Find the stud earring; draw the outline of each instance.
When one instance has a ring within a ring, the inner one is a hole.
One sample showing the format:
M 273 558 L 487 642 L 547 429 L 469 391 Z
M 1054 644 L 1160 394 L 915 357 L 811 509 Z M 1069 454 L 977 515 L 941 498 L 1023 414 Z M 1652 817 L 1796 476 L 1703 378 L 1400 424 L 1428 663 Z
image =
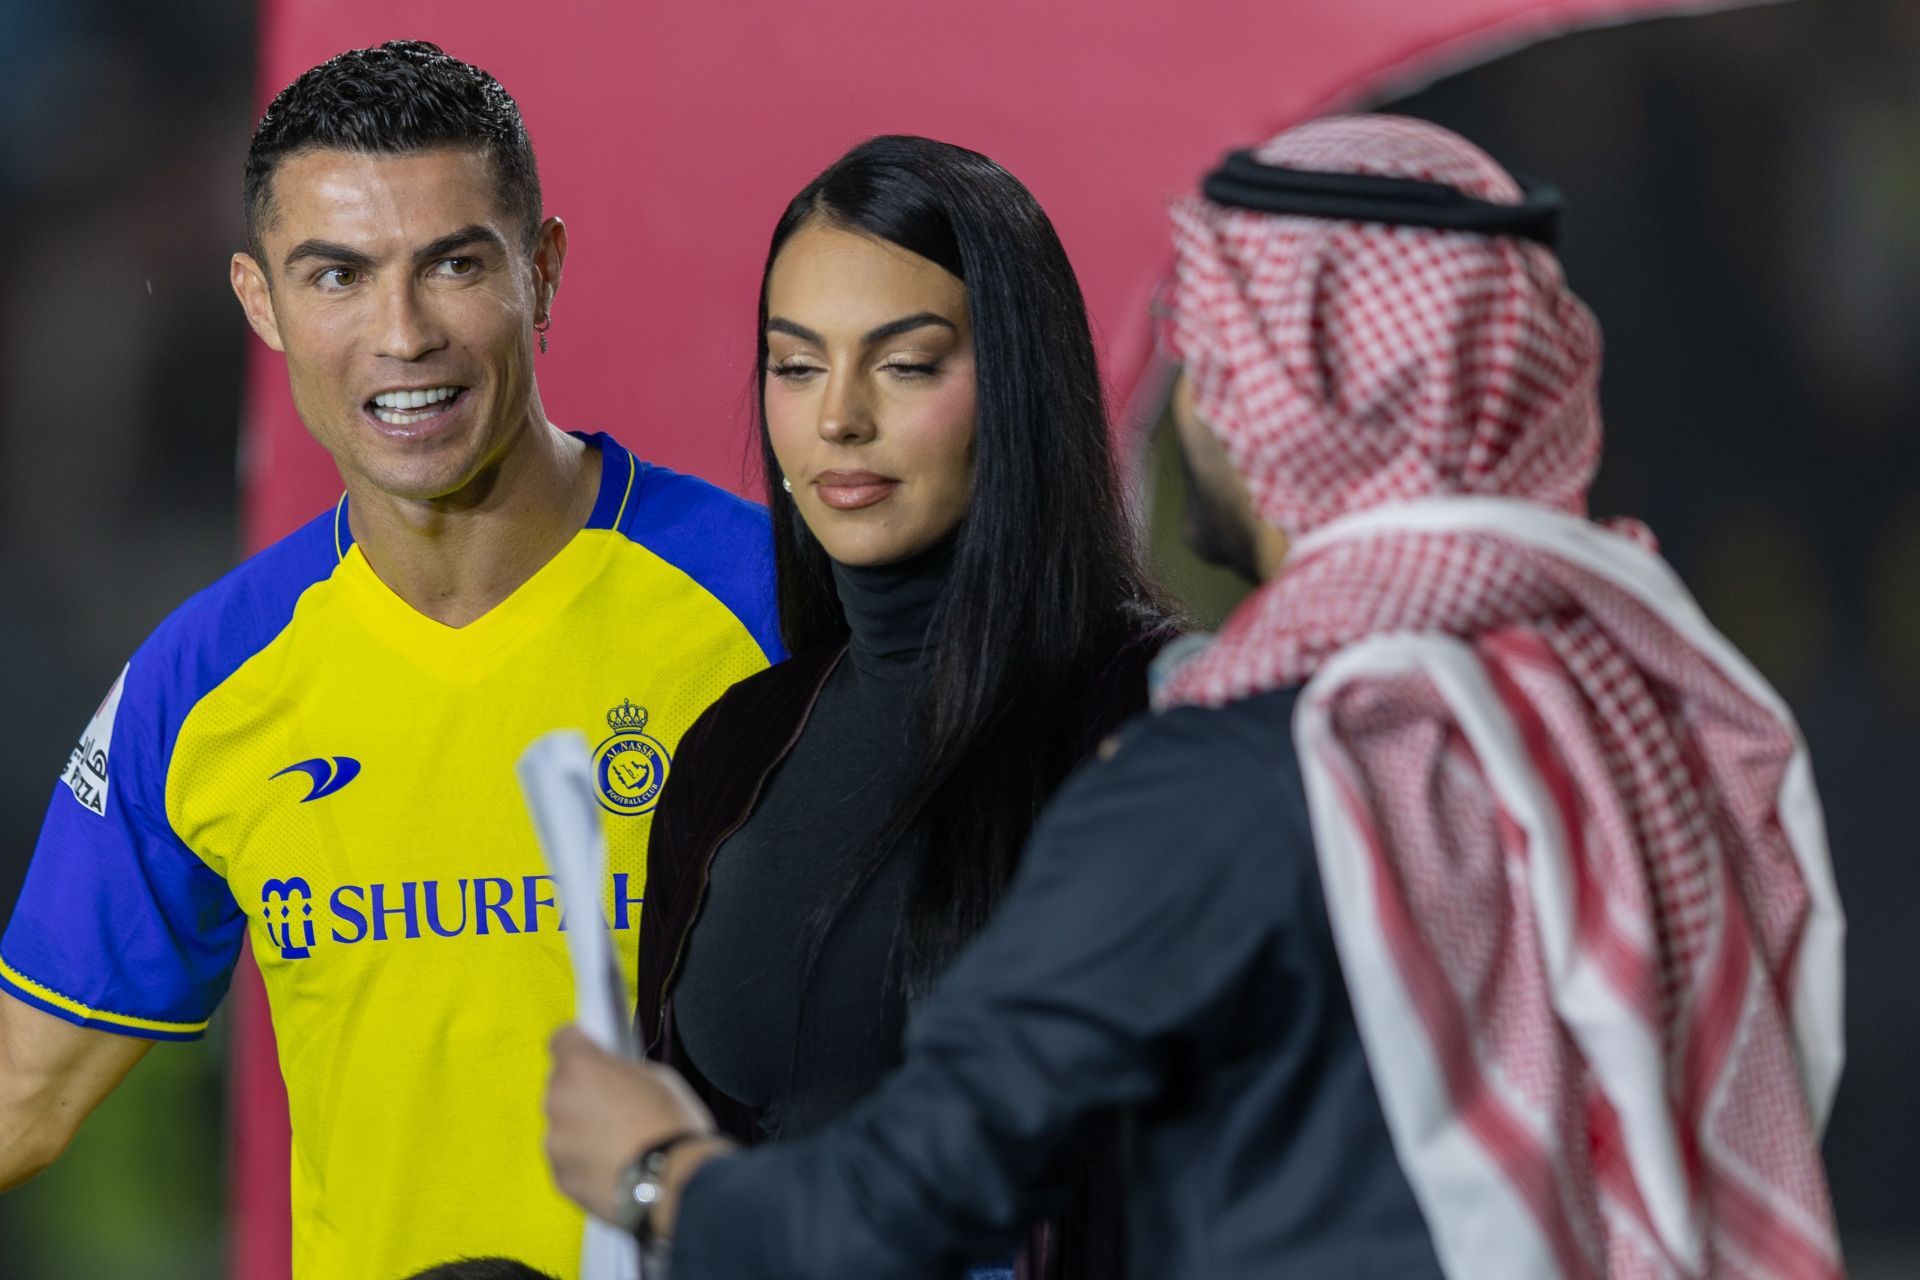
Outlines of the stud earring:
M 782 476 L 782 489 L 789 494 L 793 493 L 790 478 Z
M 548 352 L 549 348 L 548 332 L 552 323 L 550 314 L 534 324 L 534 329 L 538 335 L 540 352 L 544 354 Z

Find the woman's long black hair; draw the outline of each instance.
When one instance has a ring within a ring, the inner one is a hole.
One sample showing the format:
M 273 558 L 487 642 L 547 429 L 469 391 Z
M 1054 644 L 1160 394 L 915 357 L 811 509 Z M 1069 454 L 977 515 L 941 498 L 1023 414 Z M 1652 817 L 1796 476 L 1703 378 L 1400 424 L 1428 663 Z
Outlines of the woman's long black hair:
M 1089 748 L 1077 701 L 1121 647 L 1153 630 L 1164 612 L 1143 570 L 1119 489 L 1101 384 L 1082 294 L 1054 228 L 1027 189 L 994 160 L 957 146 L 914 136 L 880 136 L 853 148 L 794 197 L 774 231 L 762 280 L 758 370 L 768 367 L 766 284 L 776 258 L 793 233 L 815 221 L 877 237 L 934 262 L 965 285 L 974 344 L 977 407 L 974 472 L 968 511 L 956 534 L 953 565 L 931 621 L 934 651 L 926 716 L 927 749 L 919 776 L 887 825 L 881 848 L 850 870 L 841 905 L 901 835 L 917 835 L 925 850 L 912 873 L 893 972 L 908 993 L 923 993 L 999 902 L 1039 810 Z M 764 373 L 755 405 L 774 531 L 778 601 L 784 641 L 795 652 L 848 634 L 827 555 L 783 487 L 766 422 Z

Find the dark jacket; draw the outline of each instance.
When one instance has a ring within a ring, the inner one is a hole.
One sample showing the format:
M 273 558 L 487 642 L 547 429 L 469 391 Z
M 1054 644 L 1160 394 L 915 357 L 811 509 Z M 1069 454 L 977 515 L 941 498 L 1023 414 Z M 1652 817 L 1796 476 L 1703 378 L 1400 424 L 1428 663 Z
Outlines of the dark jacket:
M 703 901 L 712 861 L 720 845 L 748 819 L 767 778 L 793 749 L 829 676 L 846 651 L 844 642 L 814 647 L 734 685 L 683 735 L 651 829 L 639 944 L 637 1027 L 648 1057 L 677 1068 L 708 1105 L 723 1132 L 747 1145 L 760 1139 L 754 1112 L 705 1081 L 686 1058 L 674 1030 L 672 988 Z M 1117 1126 L 1109 1125 L 1091 1141 L 1065 1211 L 1032 1230 L 1017 1267 L 1022 1280 L 1104 1280 L 1124 1274 L 1124 1193 Z M 1090 755 L 1104 737 L 1146 706 L 1148 664 L 1173 632 L 1158 626 L 1134 636 L 1062 714 L 1076 723 L 1081 757 Z
M 805 1138 L 711 1160 L 682 1189 L 673 1248 L 675 1280 L 922 1280 L 957 1249 L 985 1240 L 1011 1240 L 1057 1186 L 1057 1170 L 1092 1117 L 1127 1115 L 1129 1274 L 1142 1280 L 1442 1280 L 1431 1236 L 1396 1156 L 1351 1008 L 1327 913 L 1292 725 L 1296 691 L 1283 689 L 1210 709 L 1189 706 L 1137 720 L 1109 760 L 1081 768 L 1050 803 L 996 912 L 910 1018 L 904 1062 L 840 1120 Z

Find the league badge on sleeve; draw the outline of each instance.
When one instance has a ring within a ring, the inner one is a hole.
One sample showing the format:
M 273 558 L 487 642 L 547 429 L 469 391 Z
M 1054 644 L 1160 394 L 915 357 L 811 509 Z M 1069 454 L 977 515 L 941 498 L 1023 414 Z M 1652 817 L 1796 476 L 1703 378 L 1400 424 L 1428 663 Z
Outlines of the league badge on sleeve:
M 81 804 L 97 815 L 105 815 L 109 784 L 109 754 L 114 724 L 121 701 L 128 668 L 124 666 L 74 748 L 61 778 Z
M 595 750 L 594 759 L 597 787 L 603 807 L 615 815 L 632 816 L 648 813 L 654 807 L 671 763 L 664 745 L 645 733 L 649 712 L 627 699 L 607 713 L 606 722 L 613 731 Z

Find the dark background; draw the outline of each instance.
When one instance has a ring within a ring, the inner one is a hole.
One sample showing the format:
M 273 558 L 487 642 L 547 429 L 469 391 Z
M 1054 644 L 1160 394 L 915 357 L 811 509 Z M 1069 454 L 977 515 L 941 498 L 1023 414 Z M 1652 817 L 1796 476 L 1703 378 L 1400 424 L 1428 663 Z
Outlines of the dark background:
M 1920 208 L 1920 7 L 1909 0 L 1810 0 L 1586 33 L 1519 53 L 1393 104 L 1461 130 L 1510 166 L 1558 182 L 1571 200 L 1562 250 L 1569 276 L 1606 326 L 1608 447 L 1593 509 L 1645 517 L 1713 617 L 1794 705 L 1812 748 L 1849 924 L 1849 1062 L 1826 1151 L 1853 1275 L 1870 1279 L 1920 1276 L 1920 1113 L 1911 1088 L 1920 1051 L 1920 875 L 1907 815 L 1920 784 Z M 237 547 L 236 462 L 247 332 L 226 285 L 226 258 L 240 242 L 239 170 L 253 119 L 254 4 L 184 0 L 162 6 L 0 3 L 0 232 L 10 276 L 0 295 L 0 672 L 0 904 L 10 911 L 52 784 L 81 728 L 133 647 L 179 601 L 231 564 Z M 223 1249 L 223 1036 L 220 1022 L 204 1044 L 156 1048 L 47 1176 L 0 1200 L 0 1280 L 215 1277 Z M 1167 549 L 1167 485 L 1155 486 L 1156 538 L 1175 586 L 1215 613 L 1228 596 Z

